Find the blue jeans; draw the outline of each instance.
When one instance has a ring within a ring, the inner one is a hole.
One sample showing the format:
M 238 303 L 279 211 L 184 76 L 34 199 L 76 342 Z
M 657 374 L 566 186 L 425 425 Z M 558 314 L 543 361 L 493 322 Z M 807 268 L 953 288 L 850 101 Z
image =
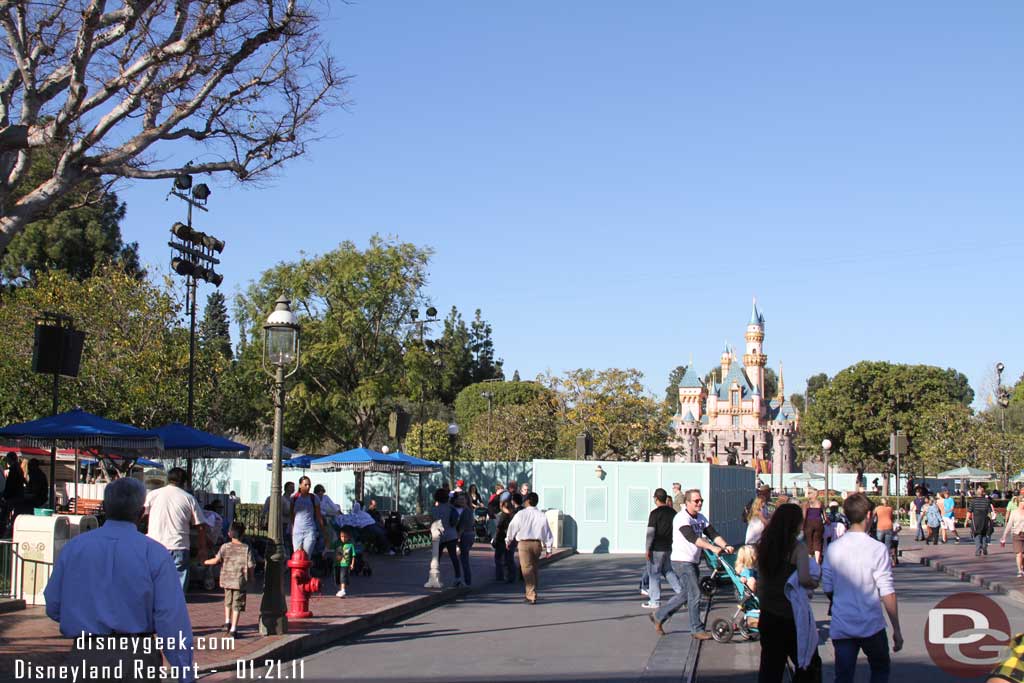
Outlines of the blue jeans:
M 463 577 L 466 585 L 471 585 L 470 553 L 475 541 L 475 533 L 471 534 L 465 534 L 460 537 L 459 542 L 459 548 L 460 562 L 462 567 Z
M 189 557 L 189 550 L 172 550 L 170 553 L 180 580 L 181 586 L 183 591 L 187 591 L 188 581 Z
M 987 554 L 987 548 L 991 537 L 986 533 L 976 533 L 974 536 L 976 555 L 981 555 L 983 552 Z
M 688 607 L 690 627 L 692 635 L 704 630 L 700 612 L 700 601 L 701 597 L 699 584 L 700 572 L 698 563 L 689 562 L 671 562 L 674 573 L 680 578 L 684 590 L 675 594 L 670 601 L 657 609 L 654 614 L 655 619 L 660 623 L 670 619 L 684 604 Z
M 642 569 L 640 580 L 640 589 L 645 591 L 649 591 L 650 579 L 650 563 L 645 562 Z
M 678 577 L 673 570 L 670 558 L 671 551 L 652 551 L 648 572 L 650 584 L 649 589 L 649 601 L 654 604 L 660 603 L 661 597 L 661 576 L 664 575 L 676 595 L 684 592 Z
M 892 547 L 894 534 L 892 530 L 885 530 L 883 531 L 876 531 L 876 539 L 885 545 L 886 549 L 891 551 Z
M 859 651 L 863 650 L 868 660 L 871 673 L 870 683 L 887 683 L 889 679 L 890 667 L 890 659 L 886 629 L 882 630 L 869 637 L 855 638 L 833 639 L 835 658 L 834 666 L 835 676 L 835 683 L 853 683 Z
M 294 529 L 292 533 L 292 542 L 294 550 L 303 549 L 308 557 L 312 559 L 317 537 L 316 529 L 310 528 L 308 529 Z

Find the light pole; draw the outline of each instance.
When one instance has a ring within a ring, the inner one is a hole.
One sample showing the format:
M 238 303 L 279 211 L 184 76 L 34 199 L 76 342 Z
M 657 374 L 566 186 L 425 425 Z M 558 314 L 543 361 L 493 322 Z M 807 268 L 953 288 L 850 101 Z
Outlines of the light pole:
M 1007 489 L 1009 484 L 1008 479 L 1008 469 L 1005 438 L 1005 410 L 1009 403 L 1009 393 L 1004 389 L 1001 379 L 1005 366 L 1002 362 L 996 364 L 997 376 L 997 401 L 1000 407 L 1001 437 L 1000 444 L 1000 448 L 1002 456 L 1003 472 L 1003 491 Z
M 411 321 L 404 324 L 418 327 L 420 345 L 425 354 L 426 350 L 424 339 L 424 326 L 430 323 L 438 322 L 437 316 L 437 309 L 432 306 L 426 309 L 426 319 L 419 320 L 419 309 L 411 309 L 410 314 Z M 425 385 L 421 377 L 420 398 L 420 415 L 419 448 L 418 457 L 424 458 L 424 435 L 425 413 Z
M 189 311 L 190 322 L 187 413 L 186 422 L 187 426 L 194 426 L 195 417 L 194 377 L 195 373 L 197 282 L 200 278 L 218 287 L 224 278 L 212 268 L 221 262 L 212 254 L 222 252 L 225 246 L 224 241 L 192 228 L 192 208 L 208 211 L 205 205 L 211 193 L 209 188 L 204 182 L 194 186 L 191 174 L 183 173 L 175 178 L 170 194 L 186 202 L 187 206 L 187 223 L 176 222 L 170 229 L 173 238 L 167 244 L 179 253 L 171 259 L 171 267 L 178 274 L 186 277 L 186 306 Z M 189 454 L 186 458 L 187 478 L 191 486 L 193 471 L 193 459 Z
M 259 630 L 262 635 L 279 635 L 287 632 L 287 623 L 283 584 L 283 553 L 281 514 L 282 447 L 285 392 L 285 380 L 298 371 L 300 351 L 300 326 L 287 298 L 281 295 L 276 302 L 275 309 L 268 318 L 264 327 L 264 369 L 270 374 L 269 366 L 273 366 L 275 411 L 274 422 L 272 473 L 269 512 L 268 533 L 272 548 L 266 562 L 264 591 L 260 607 L 260 617 Z
M 479 395 L 483 398 L 487 400 L 488 408 L 488 434 L 487 441 L 489 457 L 493 456 L 492 452 L 492 403 L 494 396 L 493 392 L 485 391 Z
M 449 441 L 449 463 L 450 485 L 454 489 L 455 475 L 455 464 L 454 466 L 456 444 L 460 430 L 458 424 L 454 422 L 448 425 L 447 430 Z
M 829 456 L 832 446 L 832 442 L 827 438 L 822 441 L 821 445 L 823 450 L 824 467 L 826 500 L 830 499 L 830 493 L 829 460 Z

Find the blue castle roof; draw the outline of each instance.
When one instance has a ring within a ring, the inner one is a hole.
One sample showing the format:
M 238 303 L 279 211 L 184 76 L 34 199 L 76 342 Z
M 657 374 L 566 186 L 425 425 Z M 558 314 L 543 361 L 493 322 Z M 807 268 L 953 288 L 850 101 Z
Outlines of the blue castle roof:
M 678 386 L 684 388 L 703 388 L 704 385 L 702 381 L 695 371 L 692 363 L 687 369 L 679 383 Z
M 745 373 L 745 368 L 737 361 L 731 364 L 729 371 L 726 376 L 717 387 L 718 398 L 725 401 L 729 400 L 729 392 L 734 382 L 738 384 L 740 388 L 741 399 L 754 391 Z
M 753 301 L 751 315 L 748 325 L 756 325 L 763 326 L 765 321 L 764 316 L 758 310 L 756 303 L 756 297 Z

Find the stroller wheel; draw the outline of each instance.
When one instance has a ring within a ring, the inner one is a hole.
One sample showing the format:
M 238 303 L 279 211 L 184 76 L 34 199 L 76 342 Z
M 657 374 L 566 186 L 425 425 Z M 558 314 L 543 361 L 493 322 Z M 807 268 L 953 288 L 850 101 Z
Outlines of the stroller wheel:
M 716 582 L 711 576 L 706 576 L 701 578 L 699 584 L 701 592 L 707 596 L 711 596 L 715 593 L 716 587 Z
M 733 633 L 733 627 L 731 622 L 725 619 L 720 618 L 715 620 L 712 624 L 711 629 L 712 636 L 716 642 L 725 643 L 731 640 Z

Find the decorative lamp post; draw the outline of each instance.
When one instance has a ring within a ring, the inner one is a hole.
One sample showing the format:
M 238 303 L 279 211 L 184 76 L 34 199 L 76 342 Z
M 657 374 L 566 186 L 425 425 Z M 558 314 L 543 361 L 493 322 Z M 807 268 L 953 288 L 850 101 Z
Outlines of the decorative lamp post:
M 261 635 L 279 635 L 287 632 L 287 622 L 283 583 L 284 551 L 281 520 L 282 466 L 282 447 L 285 392 L 285 380 L 298 371 L 300 354 L 300 326 L 287 298 L 282 295 L 276 302 L 275 309 L 268 318 L 264 327 L 264 346 L 263 367 L 274 379 L 274 402 L 275 406 L 271 492 L 270 496 L 268 532 L 272 548 L 266 563 L 264 594 L 261 602 L 259 628 Z
M 1007 490 L 1009 486 L 1008 472 L 1007 453 L 1005 438 L 1005 409 L 1009 406 L 1010 398 L 1009 392 L 1004 389 L 1001 379 L 1006 366 L 1001 362 L 996 364 L 997 376 L 997 402 L 1000 407 L 1001 428 L 1002 438 L 1000 442 L 1000 449 L 1002 454 L 1003 474 L 1003 491 Z
M 454 422 L 448 425 L 447 430 L 449 441 L 449 459 L 450 481 L 450 486 L 454 489 L 455 475 L 455 455 L 458 436 L 460 432 L 459 426 Z
M 832 446 L 832 442 L 827 438 L 822 441 L 821 445 L 823 450 L 824 467 L 826 500 L 828 500 L 830 496 L 829 458 L 829 456 Z

